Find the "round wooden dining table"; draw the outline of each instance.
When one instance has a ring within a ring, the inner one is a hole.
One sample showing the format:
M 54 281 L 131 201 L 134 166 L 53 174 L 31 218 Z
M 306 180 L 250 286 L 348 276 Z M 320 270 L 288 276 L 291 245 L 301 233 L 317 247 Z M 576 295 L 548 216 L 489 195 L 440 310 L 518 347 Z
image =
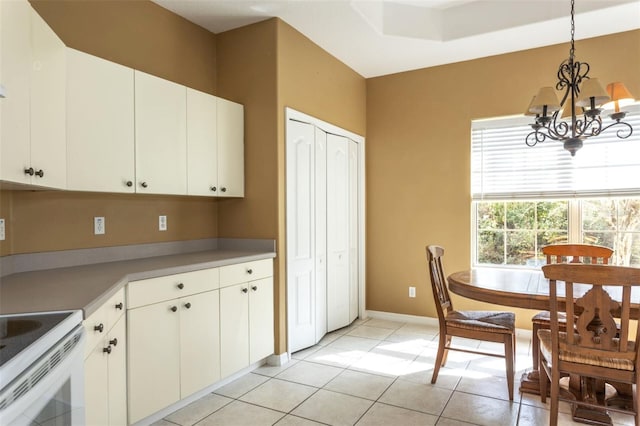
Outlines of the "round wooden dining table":
M 469 270 L 455 272 L 448 277 L 449 290 L 454 293 L 471 299 L 509 307 L 539 310 L 549 310 L 549 283 L 540 270 L 528 269 L 484 268 L 474 268 Z M 633 288 L 632 295 L 631 316 L 634 320 L 640 318 L 640 288 Z M 592 287 L 588 285 L 580 285 L 575 288 L 575 296 L 579 297 Z M 560 309 L 565 309 L 565 299 L 561 296 L 558 300 Z M 612 290 L 611 295 L 614 299 L 621 296 Z M 559 286 L 558 293 L 562 294 L 563 289 Z
M 540 269 L 475 268 L 468 270 L 456 272 L 448 277 L 449 290 L 453 293 L 471 299 L 498 305 L 520 308 L 539 310 L 549 310 L 550 301 L 549 294 L 549 283 Z M 573 419 L 579 422 L 593 424 L 609 424 L 610 419 L 606 413 L 602 411 L 584 409 L 574 410 Z M 537 366 L 533 366 L 533 370 L 522 374 L 520 392 L 539 394 L 539 377 Z M 640 288 L 636 287 L 632 290 L 632 294 L 631 317 L 635 319 L 640 318 Z M 628 387 L 615 385 L 622 403 L 626 403 L 633 392 Z M 579 297 L 591 288 L 589 285 L 576 286 L 574 296 Z M 559 296 L 558 301 L 560 310 L 565 310 L 565 299 Z M 579 381 L 572 380 L 572 387 L 579 386 Z M 563 286 L 559 286 L 557 293 L 561 294 Z M 611 296 L 615 299 L 617 295 L 612 291 Z

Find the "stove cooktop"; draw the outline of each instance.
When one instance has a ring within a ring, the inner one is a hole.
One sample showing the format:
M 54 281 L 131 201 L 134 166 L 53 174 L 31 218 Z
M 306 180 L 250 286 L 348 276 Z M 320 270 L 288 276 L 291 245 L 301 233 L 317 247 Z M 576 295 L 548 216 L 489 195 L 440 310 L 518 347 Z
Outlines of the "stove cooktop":
M 21 352 L 47 333 L 66 318 L 73 314 L 73 312 L 55 312 L 51 313 L 43 313 L 0 316 L 0 367 L 12 358 Z
M 0 376 L 4 385 L 9 383 L 69 333 L 81 325 L 82 321 L 82 311 L 62 311 L 4 315 L 0 315 Z

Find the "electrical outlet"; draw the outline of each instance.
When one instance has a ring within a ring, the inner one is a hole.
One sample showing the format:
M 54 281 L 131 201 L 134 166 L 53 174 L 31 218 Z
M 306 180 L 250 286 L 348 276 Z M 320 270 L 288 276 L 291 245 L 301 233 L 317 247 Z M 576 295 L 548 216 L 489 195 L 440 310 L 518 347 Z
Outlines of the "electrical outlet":
M 5 240 L 6 236 L 5 231 L 5 219 L 1 218 L 0 219 L 0 241 L 1 241 Z
M 416 288 L 414 287 L 409 287 L 409 297 L 411 298 L 415 298 L 416 296 Z
M 105 218 L 103 217 L 94 217 L 94 235 L 101 235 L 105 234 Z
M 160 215 L 159 218 L 159 231 L 166 231 L 167 229 L 167 216 L 165 215 Z

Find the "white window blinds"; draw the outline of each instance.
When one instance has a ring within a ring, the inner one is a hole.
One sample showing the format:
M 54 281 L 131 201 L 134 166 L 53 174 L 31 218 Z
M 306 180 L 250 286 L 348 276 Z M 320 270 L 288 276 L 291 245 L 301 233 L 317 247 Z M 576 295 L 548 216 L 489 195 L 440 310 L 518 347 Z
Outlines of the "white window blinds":
M 471 187 L 473 199 L 480 200 L 558 198 L 612 196 L 640 196 L 640 108 L 633 108 L 624 120 L 633 126 L 635 132 L 627 139 L 617 139 L 616 128 L 609 129 L 599 136 L 584 140 L 584 146 L 572 158 L 561 142 L 548 140 L 533 147 L 525 145 L 525 137 L 531 130 L 532 117 L 523 117 L 472 121 Z M 612 121 L 604 112 L 603 124 L 608 124 Z

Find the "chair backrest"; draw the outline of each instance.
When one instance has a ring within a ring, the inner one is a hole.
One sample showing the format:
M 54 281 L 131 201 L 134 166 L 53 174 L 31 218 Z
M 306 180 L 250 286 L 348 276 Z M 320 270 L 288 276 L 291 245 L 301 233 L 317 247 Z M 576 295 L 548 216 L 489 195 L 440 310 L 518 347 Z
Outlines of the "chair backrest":
M 444 255 L 444 250 L 442 247 L 435 245 L 428 245 L 426 249 L 430 274 L 432 289 L 439 320 L 442 324 L 448 311 L 453 310 L 453 306 L 447 288 L 447 283 L 442 264 L 442 258 Z
M 631 287 L 640 285 L 640 268 L 605 265 L 568 264 L 548 264 L 541 268 L 549 282 L 552 346 L 582 355 L 625 359 L 637 366 L 638 340 L 629 348 L 629 326 L 631 299 Z M 576 317 L 574 333 L 567 333 L 566 343 L 560 344 L 559 340 L 558 309 L 559 311 L 558 294 L 566 297 L 566 317 Z M 620 325 L 619 339 L 617 336 L 618 332 L 614 318 L 620 318 Z M 636 327 L 636 336 L 640 336 L 640 321 Z M 564 285 L 565 289 L 559 292 L 558 287 Z M 555 350 L 553 356 L 557 357 L 558 350 Z
M 577 263 L 600 264 L 608 264 L 610 259 L 613 254 L 613 249 L 603 246 L 584 244 L 555 244 L 542 247 L 542 252 L 546 257 L 546 264 L 563 263 Z

